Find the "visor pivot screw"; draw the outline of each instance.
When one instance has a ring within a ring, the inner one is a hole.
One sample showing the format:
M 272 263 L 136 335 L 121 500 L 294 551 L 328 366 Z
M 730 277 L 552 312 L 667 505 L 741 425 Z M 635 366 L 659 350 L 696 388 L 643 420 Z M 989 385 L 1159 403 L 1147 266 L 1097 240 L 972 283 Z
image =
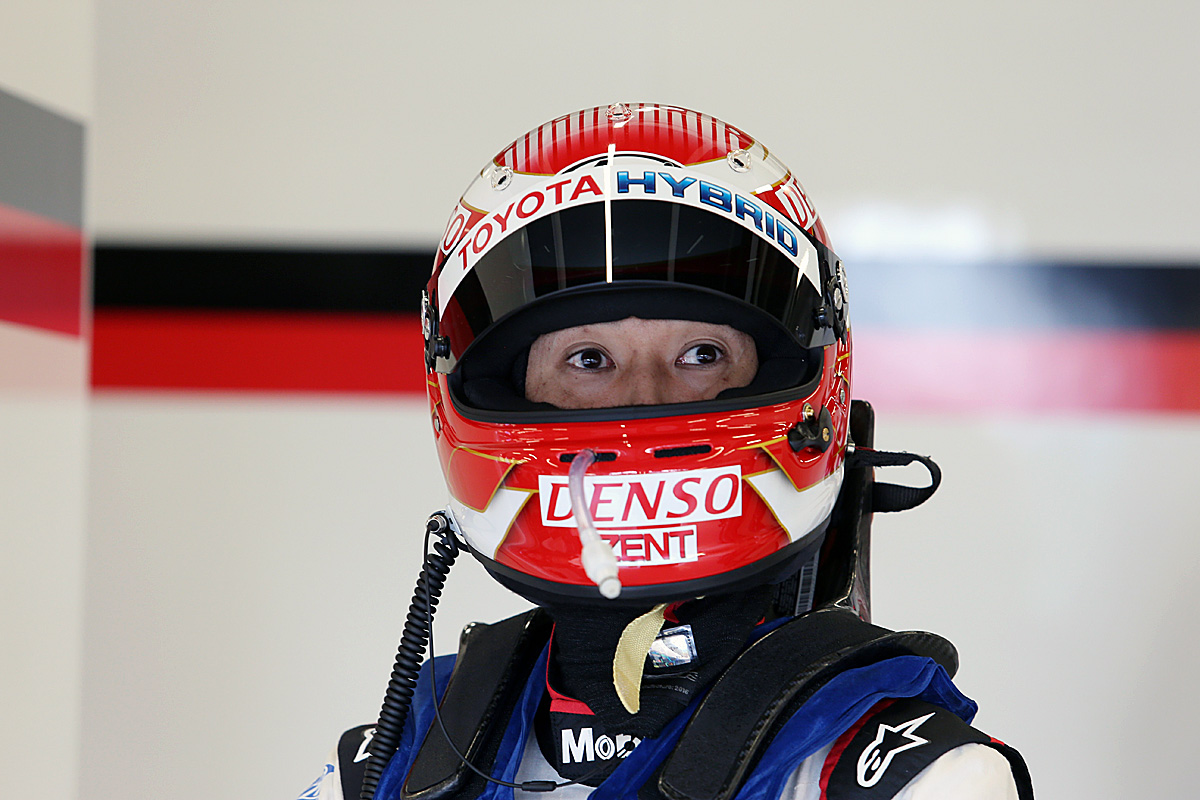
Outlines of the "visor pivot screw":
M 844 404 L 846 400 L 846 392 L 844 386 L 839 389 L 839 402 Z
M 433 310 L 427 294 L 423 291 L 420 317 L 423 336 L 427 341 L 430 338 L 433 327 Z
M 440 434 L 442 429 L 442 425 L 439 418 L 435 412 L 432 416 L 432 425 L 436 433 Z
M 740 173 L 748 172 L 751 168 L 752 164 L 752 159 L 749 150 L 743 148 L 728 152 L 726 159 L 728 164 L 733 171 Z
M 628 104 L 622 103 L 616 103 L 609 106 L 607 112 L 608 119 L 613 123 L 623 123 L 628 121 L 632 116 L 632 112 Z
M 445 336 L 436 336 L 433 340 L 432 347 L 434 356 L 438 358 L 447 358 L 451 355 L 449 339 Z
M 508 187 L 511 183 L 513 174 L 512 169 L 505 165 L 494 165 L 491 170 L 490 179 L 490 184 L 494 191 L 502 191 Z
M 822 405 L 819 416 L 811 404 L 806 403 L 803 408 L 803 419 L 797 423 L 787 434 L 787 441 L 793 451 L 798 453 L 804 450 L 813 449 L 822 453 L 826 452 L 832 443 L 833 419 L 827 408 Z

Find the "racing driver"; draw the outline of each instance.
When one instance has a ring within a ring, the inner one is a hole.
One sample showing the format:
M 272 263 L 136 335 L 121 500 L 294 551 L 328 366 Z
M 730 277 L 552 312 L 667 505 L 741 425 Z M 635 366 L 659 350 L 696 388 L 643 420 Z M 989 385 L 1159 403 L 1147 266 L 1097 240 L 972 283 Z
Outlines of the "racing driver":
M 873 450 L 870 404 L 852 399 L 852 341 L 845 269 L 802 185 L 776 155 L 743 131 L 708 115 L 673 106 L 619 103 L 577 111 L 545 123 L 506 146 L 475 176 L 451 215 L 421 304 L 430 416 L 449 498 L 426 528 L 426 560 L 378 722 L 345 733 L 324 772 L 303 797 L 425 800 L 530 797 L 662 800 L 1008 799 L 1033 797 L 1028 773 L 1017 751 L 969 726 L 976 707 L 950 682 L 958 663 L 953 645 L 930 632 L 892 632 L 870 623 L 868 552 L 872 513 L 908 509 L 932 495 L 941 474 L 927 457 Z M 527 614 L 464 629 L 457 654 L 424 661 L 436 601 L 450 564 L 461 549 L 480 561 L 494 579 L 534 604 Z M 915 461 L 931 471 L 929 488 L 875 482 L 875 469 Z

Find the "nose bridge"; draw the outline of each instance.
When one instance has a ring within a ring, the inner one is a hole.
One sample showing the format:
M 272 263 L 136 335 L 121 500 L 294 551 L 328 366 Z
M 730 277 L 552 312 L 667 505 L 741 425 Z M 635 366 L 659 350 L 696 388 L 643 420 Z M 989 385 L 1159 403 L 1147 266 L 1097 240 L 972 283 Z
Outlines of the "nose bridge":
M 645 342 L 652 346 L 639 348 L 636 356 L 627 367 L 623 380 L 625 391 L 624 402 L 629 405 L 654 405 L 666 402 L 671 391 L 671 365 L 660 359 L 652 342 Z

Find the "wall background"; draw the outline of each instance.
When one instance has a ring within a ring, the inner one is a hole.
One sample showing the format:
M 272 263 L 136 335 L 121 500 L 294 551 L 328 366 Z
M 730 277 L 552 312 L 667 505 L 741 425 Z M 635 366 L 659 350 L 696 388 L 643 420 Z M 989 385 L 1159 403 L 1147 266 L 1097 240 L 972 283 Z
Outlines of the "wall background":
M 719 4 L 609 2 L 596 9 L 557 9 L 522 1 L 493 14 L 374 0 L 343 8 L 319 2 L 214 2 L 190 9 L 132 0 L 105 0 L 98 4 L 96 227 L 101 238 L 187 237 L 427 244 L 443 227 L 468 173 L 536 122 L 620 96 L 703 108 L 784 151 L 833 224 L 861 205 L 883 204 L 917 217 L 963 208 L 984 221 L 995 250 L 1076 257 L 1193 257 L 1200 242 L 1195 226 L 1175 223 L 1200 167 L 1187 156 L 1197 126 L 1194 65 L 1187 42 L 1197 11 L 1186 3 L 1022 2 L 988 9 L 925 1 L 899 8 L 877 3 L 764 3 L 737 12 Z
M 15 3 L 0 24 L 0 85 L 89 123 L 89 220 L 99 246 L 182 248 L 398 252 L 431 249 L 468 177 L 507 141 L 551 116 L 595 103 L 648 99 L 697 107 L 738 124 L 779 152 L 805 182 L 849 267 L 854 308 L 904 310 L 858 317 L 856 394 L 877 402 L 880 446 L 933 453 L 947 479 L 928 507 L 876 521 L 875 620 L 890 627 L 935 629 L 962 651 L 961 686 L 983 704 L 979 725 L 1024 751 L 1042 797 L 1187 796 L 1200 700 L 1194 564 L 1199 560 L 1190 459 L 1200 443 L 1200 404 L 1187 388 L 1175 406 L 1106 384 L 1113 342 L 1178 340 L 1185 356 L 1143 374 L 1195 375 L 1196 326 L 1155 324 L 1155 300 L 1193 320 L 1200 300 L 1192 291 L 1147 296 L 1139 325 L 1065 324 L 1022 307 L 1069 308 L 1076 297 L 1004 296 L 969 278 L 1071 263 L 1186 272 L 1200 263 L 1197 73 L 1190 40 L 1200 15 L 1193 3 L 1019 2 L 992 10 L 951 2 L 802 4 L 616 3 L 578 8 L 519 2 L 490 10 L 397 3 L 216 2 L 189 5 L 100 0 L 89 3 Z M 35 741 L 78 741 L 78 750 L 55 750 L 57 784 L 41 796 L 103 798 L 295 795 L 310 781 L 341 730 L 375 716 L 418 565 L 418 531 L 442 496 L 421 398 L 398 391 L 232 391 L 198 381 L 148 391 L 131 378 L 99 382 L 86 420 L 30 428 L 0 456 L 12 498 L 39 524 L 62 514 L 69 558 L 10 561 L 4 577 L 56 588 L 63 607 L 16 631 L 17 642 L 54 640 L 22 662 L 4 661 L 4 685 L 35 685 L 20 719 L 39 720 Z M 497 618 L 522 607 L 466 561 L 454 570 L 437 625 L 443 650 L 466 620 Z M 957 400 L 912 389 L 948 377 L 923 356 L 898 370 L 897 347 L 964 343 L 967 390 Z M 1038 362 L 1074 376 L 1051 394 L 1028 391 Z M 13 750 L 15 775 L 43 780 L 36 744 Z M 22 483 L 38 458 L 74 483 Z M 1100 343 L 1086 370 L 1060 356 L 1080 342 Z M 133 338 L 123 349 L 152 362 L 156 342 Z M 159 308 L 179 329 L 194 309 Z M 1088 407 L 1096 390 L 1125 401 Z M 964 297 L 972 313 L 937 315 Z
M 77 798 L 82 711 L 83 630 L 85 581 L 87 404 L 90 322 L 85 302 L 88 277 L 83 209 L 83 169 L 88 123 L 92 115 L 93 45 L 91 0 L 15 1 L 0 6 L 0 609 L 0 742 L 6 795 L 54 798 Z

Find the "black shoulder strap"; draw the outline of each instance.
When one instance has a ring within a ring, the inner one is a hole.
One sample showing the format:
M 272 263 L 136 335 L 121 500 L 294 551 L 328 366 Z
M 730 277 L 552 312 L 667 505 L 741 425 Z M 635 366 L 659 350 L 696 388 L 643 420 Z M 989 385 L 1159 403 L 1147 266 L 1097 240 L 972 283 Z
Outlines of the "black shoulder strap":
M 492 624 L 474 624 L 464 629 L 455 666 L 439 707 L 448 732 L 457 748 L 477 767 L 485 772 L 491 771 L 501 736 L 490 734 L 506 725 L 520 692 L 549 636 L 551 625 L 548 615 L 538 609 Z M 440 800 L 461 792 L 461 797 L 475 797 L 482 791 L 484 781 L 467 768 L 450 747 L 436 720 L 427 733 L 403 786 L 402 795 L 407 800 Z
M 945 753 L 964 744 L 976 743 L 995 748 L 1008 759 L 1021 800 L 1033 800 L 1032 786 L 1023 760 L 1015 750 L 968 725 L 955 714 L 939 706 L 913 698 L 905 698 L 880 702 L 835 742 L 822 772 L 823 800 L 890 800 L 924 769 Z
M 898 655 L 930 656 L 953 674 L 957 667 L 957 652 L 946 639 L 924 632 L 893 632 L 861 621 L 853 612 L 838 608 L 824 608 L 786 623 L 749 646 L 724 672 L 701 703 L 655 781 L 647 784 L 671 800 L 731 800 L 780 726 L 811 695 L 838 673 Z
M 369 754 L 367 749 L 375 731 L 374 723 L 354 727 L 342 734 L 337 747 L 337 766 L 341 783 L 343 797 L 349 800 L 359 797 Z

